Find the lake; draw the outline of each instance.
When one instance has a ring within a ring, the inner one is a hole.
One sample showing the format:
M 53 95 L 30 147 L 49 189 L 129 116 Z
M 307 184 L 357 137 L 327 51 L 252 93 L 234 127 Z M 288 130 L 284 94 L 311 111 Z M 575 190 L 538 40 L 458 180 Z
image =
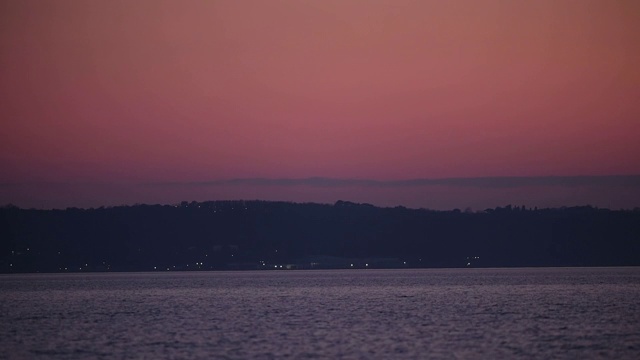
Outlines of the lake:
M 0 358 L 16 359 L 157 358 L 195 359 L 274 359 L 287 358 L 402 359 L 591 358 L 640 359 L 640 268 L 520 268 L 514 269 L 344 270 L 127 273 L 1 275 L 0 283 Z

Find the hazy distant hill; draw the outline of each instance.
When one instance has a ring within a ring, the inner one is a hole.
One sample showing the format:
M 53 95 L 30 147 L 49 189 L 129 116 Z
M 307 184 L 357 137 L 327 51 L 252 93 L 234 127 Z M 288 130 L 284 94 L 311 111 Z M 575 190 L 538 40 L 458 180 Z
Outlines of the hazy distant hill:
M 535 210 L 509 206 L 477 212 L 451 211 L 434 211 L 422 209 L 386 208 L 340 201 L 333 205 L 254 201 L 184 202 L 178 206 L 142 205 L 92 209 L 27 210 L 9 206 L 0 209 L 0 272 L 117 271 L 150 271 L 216 269 L 261 269 L 413 267 L 571 266 L 640 265 L 640 210 L 616 211 L 586 207 Z

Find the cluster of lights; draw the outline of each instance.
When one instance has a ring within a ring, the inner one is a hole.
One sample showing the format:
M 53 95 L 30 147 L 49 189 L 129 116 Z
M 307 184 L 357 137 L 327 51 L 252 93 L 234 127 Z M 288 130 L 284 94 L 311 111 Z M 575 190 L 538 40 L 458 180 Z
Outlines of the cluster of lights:
M 476 257 L 467 257 L 468 262 L 467 262 L 466 266 L 471 266 L 471 260 L 476 260 L 481 258 L 478 256 L 474 256 Z

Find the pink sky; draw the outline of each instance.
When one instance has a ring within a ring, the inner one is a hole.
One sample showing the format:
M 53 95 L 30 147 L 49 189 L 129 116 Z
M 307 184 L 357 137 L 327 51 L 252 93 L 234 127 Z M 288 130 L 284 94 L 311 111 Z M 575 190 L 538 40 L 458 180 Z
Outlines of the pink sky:
M 521 1 L 494 0 L 408 1 L 399 0 L 237 1 L 87 0 L 67 1 L 11 0 L 0 2 L 0 185 L 0 203 L 12 202 L 25 206 L 109 205 L 115 201 L 109 186 L 128 188 L 117 195 L 117 203 L 152 202 L 218 198 L 272 198 L 273 190 L 237 186 L 230 190 L 139 190 L 139 184 L 172 182 L 181 183 L 240 178 L 298 178 L 315 177 L 386 180 L 499 176 L 640 175 L 640 1 L 541 0 Z M 357 193 L 358 200 L 375 203 L 420 205 L 422 196 L 365 189 L 323 196 L 320 190 L 303 191 L 281 192 L 283 200 L 330 201 Z M 529 200 L 539 191 L 489 197 L 485 189 L 463 190 L 432 191 L 442 198 L 439 207 L 456 206 L 464 199 L 480 204 L 480 199 Z M 572 190 L 557 198 L 569 204 L 610 201 Z M 81 198 L 45 185 L 50 183 L 95 186 Z M 626 190 L 627 206 L 640 206 L 640 185 Z M 611 198 L 626 198 L 612 189 Z

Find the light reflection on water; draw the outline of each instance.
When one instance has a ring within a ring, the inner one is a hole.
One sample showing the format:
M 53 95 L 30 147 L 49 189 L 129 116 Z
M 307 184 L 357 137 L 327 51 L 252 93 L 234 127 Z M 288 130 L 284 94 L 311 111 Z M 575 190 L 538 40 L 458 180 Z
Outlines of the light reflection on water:
M 170 273 L 122 273 L 0 276 L 0 357 L 69 359 L 102 358 L 353 358 L 619 358 L 640 359 L 640 268 L 543 268 L 535 269 L 352 270 Z

